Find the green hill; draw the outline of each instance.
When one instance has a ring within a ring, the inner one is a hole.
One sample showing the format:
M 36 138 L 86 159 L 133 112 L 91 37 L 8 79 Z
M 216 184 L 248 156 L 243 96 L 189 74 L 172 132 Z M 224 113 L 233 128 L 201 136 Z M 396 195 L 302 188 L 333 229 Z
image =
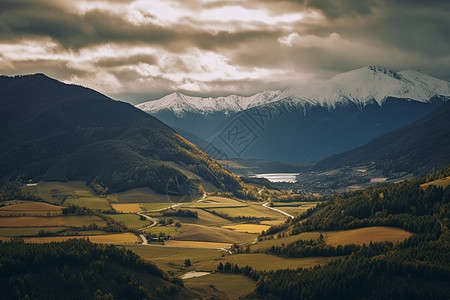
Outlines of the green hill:
M 113 100 L 93 90 L 79 86 L 65 84 L 41 74 L 11 77 L 0 76 L 0 177 L 3 181 L 19 179 L 24 180 L 83 180 L 89 183 L 95 181 L 111 191 L 118 191 L 147 186 L 160 193 L 190 194 L 203 192 L 198 181 L 192 180 L 181 172 L 180 167 L 191 171 L 218 187 L 238 194 L 242 189 L 242 183 L 238 177 L 223 168 L 195 146 L 158 120 L 126 103 Z M 172 167 L 174 161 L 179 168 Z

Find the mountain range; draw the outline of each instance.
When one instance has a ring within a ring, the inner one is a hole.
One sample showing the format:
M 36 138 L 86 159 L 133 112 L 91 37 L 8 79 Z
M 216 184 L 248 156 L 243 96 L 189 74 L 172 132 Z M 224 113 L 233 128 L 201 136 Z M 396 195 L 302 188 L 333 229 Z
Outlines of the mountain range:
M 202 192 L 200 185 L 204 182 L 225 188 L 229 191 L 237 191 L 242 188 L 240 178 L 226 170 L 191 143 L 158 120 L 127 103 L 113 100 L 93 90 L 79 86 L 65 84 L 41 74 L 14 77 L 0 76 L 0 87 L 0 180 L 81 180 L 91 183 L 95 182 L 112 191 L 126 190 L 137 187 L 147 186 L 159 193 L 173 193 L 179 195 Z
M 265 91 L 250 97 L 233 96 L 214 98 L 189 97 L 179 93 L 173 93 L 161 99 L 147 102 L 137 105 L 137 107 L 158 118 L 194 141 L 215 158 L 233 157 L 297 162 L 318 161 L 335 154 L 343 152 L 364 144 L 374 138 L 391 131 L 405 126 L 425 116 L 450 97 L 450 87 L 448 82 L 427 75 L 414 70 L 407 70 L 396 72 L 379 66 L 370 66 L 340 74 L 317 85 L 290 88 L 283 91 Z

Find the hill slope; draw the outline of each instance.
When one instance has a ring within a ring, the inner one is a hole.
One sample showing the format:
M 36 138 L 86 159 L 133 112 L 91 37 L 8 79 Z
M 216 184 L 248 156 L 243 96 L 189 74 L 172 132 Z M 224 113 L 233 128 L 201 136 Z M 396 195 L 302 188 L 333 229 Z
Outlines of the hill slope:
M 97 92 L 83 87 L 64 84 L 40 74 L 14 77 L 0 76 L 0 141 L 0 179 L 66 180 L 77 179 L 89 182 L 96 181 L 114 191 L 123 190 L 143 186 L 148 186 L 158 192 L 163 193 L 169 191 L 182 194 L 202 192 L 200 188 L 177 169 L 163 161 L 171 161 L 197 174 L 219 187 L 225 187 L 231 191 L 238 191 L 241 187 L 241 183 L 237 177 L 223 168 L 192 144 L 180 136 L 158 120 L 126 103 L 115 101 Z
M 376 168 L 382 170 L 387 175 L 398 172 L 404 172 L 422 175 L 446 165 L 450 164 L 450 103 L 444 103 L 441 107 L 426 117 L 404 128 L 399 129 L 375 139 L 364 145 L 353 150 L 325 159 L 313 167 L 317 170 L 333 169 L 345 166 L 355 166 L 367 164 L 374 161 Z

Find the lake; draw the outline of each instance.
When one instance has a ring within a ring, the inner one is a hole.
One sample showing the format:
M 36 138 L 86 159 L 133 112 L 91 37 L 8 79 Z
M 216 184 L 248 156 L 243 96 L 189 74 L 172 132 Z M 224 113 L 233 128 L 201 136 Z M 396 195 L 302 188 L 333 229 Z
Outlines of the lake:
M 297 182 L 296 176 L 297 176 L 301 173 L 268 173 L 264 174 L 254 174 L 253 177 L 262 178 L 264 178 L 272 182 L 284 182 L 293 183 Z

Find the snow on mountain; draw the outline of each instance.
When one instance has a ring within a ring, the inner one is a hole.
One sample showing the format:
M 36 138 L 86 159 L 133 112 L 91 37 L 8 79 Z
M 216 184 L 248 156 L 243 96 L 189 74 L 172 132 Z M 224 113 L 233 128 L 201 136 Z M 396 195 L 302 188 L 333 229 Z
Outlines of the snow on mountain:
M 187 112 L 206 114 L 222 111 L 228 114 L 267 104 L 282 103 L 298 106 L 312 105 L 332 108 L 339 104 L 343 104 L 349 101 L 354 103 L 361 107 L 374 101 L 381 106 L 386 99 L 390 97 L 399 98 L 422 102 L 427 102 L 432 98 L 438 96 L 450 97 L 450 83 L 427 75 L 415 70 L 406 70 L 397 72 L 378 66 L 369 66 L 337 75 L 317 85 L 301 86 L 280 91 L 265 91 L 249 97 L 245 97 L 233 95 L 225 97 L 207 98 L 187 96 L 177 92 L 166 96 L 160 99 L 139 104 L 137 108 L 150 113 L 154 113 L 165 110 L 171 111 L 180 116 Z
M 209 97 L 207 98 L 187 96 L 177 92 L 170 94 L 158 100 L 150 101 L 136 105 L 136 107 L 146 112 L 156 113 L 157 111 L 168 110 L 172 111 L 178 116 L 182 115 L 186 112 L 195 112 L 204 114 L 213 113 L 218 111 L 222 111 L 226 113 L 238 112 L 250 108 L 268 103 L 279 95 L 282 91 L 272 91 L 268 90 L 248 97 L 233 95 L 225 97 L 219 97 L 215 98 Z
M 448 82 L 435 78 L 414 70 L 405 70 L 398 73 L 382 67 L 374 66 L 370 66 L 359 69 L 337 75 L 317 85 L 292 88 L 286 89 L 276 98 L 271 101 L 274 102 L 284 101 L 296 105 L 303 105 L 306 103 L 313 105 L 319 105 L 325 107 L 334 107 L 339 103 L 343 103 L 350 101 L 360 106 L 364 106 L 370 102 L 375 101 L 381 106 L 388 97 L 400 98 L 423 102 L 427 102 L 432 98 L 436 96 L 450 96 L 450 85 Z

